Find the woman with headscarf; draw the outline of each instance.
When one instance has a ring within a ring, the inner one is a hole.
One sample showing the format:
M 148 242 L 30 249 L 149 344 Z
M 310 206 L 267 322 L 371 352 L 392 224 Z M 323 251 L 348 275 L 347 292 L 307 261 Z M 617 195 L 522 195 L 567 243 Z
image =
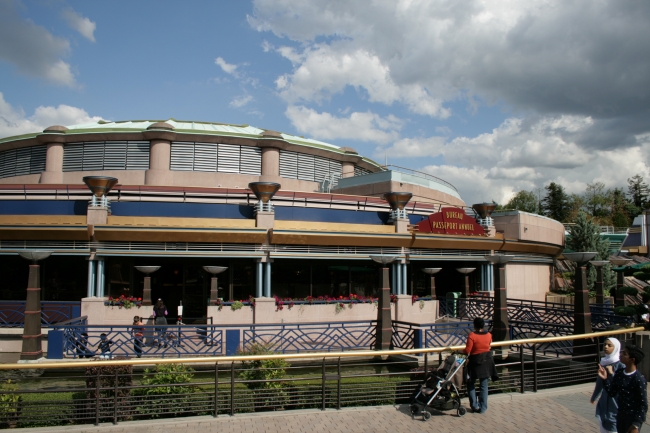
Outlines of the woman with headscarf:
M 615 398 L 610 396 L 603 387 L 604 381 L 598 376 L 596 383 L 595 388 L 591 397 L 591 403 L 595 405 L 597 399 L 596 416 L 600 421 L 600 433 L 613 433 L 617 432 L 616 418 L 618 411 L 618 404 Z M 610 337 L 605 340 L 603 348 L 605 355 L 600 361 L 600 365 L 607 369 L 610 375 L 613 375 L 617 370 L 626 368 L 620 360 L 619 354 L 621 345 L 618 339 Z

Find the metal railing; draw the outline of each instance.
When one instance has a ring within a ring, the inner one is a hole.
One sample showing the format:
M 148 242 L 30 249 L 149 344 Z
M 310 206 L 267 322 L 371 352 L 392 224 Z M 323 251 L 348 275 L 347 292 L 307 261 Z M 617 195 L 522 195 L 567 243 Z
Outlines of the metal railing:
M 437 365 L 450 352 L 462 350 L 463 346 L 455 345 L 449 347 L 421 348 L 406 350 L 295 354 L 267 354 L 181 359 L 140 359 L 29 364 L 0 364 L 0 375 L 10 375 L 18 381 L 0 389 L 3 405 L 0 421 L 4 427 L 30 427 L 113 422 L 182 416 L 232 414 L 250 412 L 312 408 L 326 409 L 368 405 L 408 403 L 424 377 L 424 372 Z M 598 355 L 600 339 L 616 334 L 624 343 L 634 337 L 633 333 L 644 330 L 640 327 L 609 332 L 496 342 L 491 345 L 497 352 L 499 380 L 490 385 L 490 393 L 538 391 L 538 389 L 593 381 L 596 376 L 595 361 Z M 542 348 L 549 344 L 566 344 L 566 354 L 548 357 Z M 423 368 L 412 368 L 418 355 Z M 42 374 L 34 377 L 36 365 Z
M 80 315 L 81 307 L 80 302 L 52 301 L 41 301 L 41 325 L 47 327 L 58 323 L 67 321 Z M 23 327 L 25 315 L 25 301 L 0 301 L 0 327 Z
M 421 177 L 434 182 L 441 184 L 450 188 L 458 193 L 458 191 L 455 186 L 448 182 L 442 179 L 427 173 L 411 169 L 396 165 L 389 164 L 385 167 L 391 170 L 413 175 L 419 177 Z

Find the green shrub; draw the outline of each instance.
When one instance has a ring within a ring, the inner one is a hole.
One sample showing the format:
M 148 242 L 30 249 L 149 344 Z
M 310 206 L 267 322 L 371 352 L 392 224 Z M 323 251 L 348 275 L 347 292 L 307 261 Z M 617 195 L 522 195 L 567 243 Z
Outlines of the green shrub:
M 116 384 L 118 389 L 117 394 L 117 412 L 118 420 L 130 420 L 133 414 L 130 408 L 130 388 L 133 384 L 132 371 L 132 365 L 116 366 L 103 366 L 99 365 L 85 368 L 86 383 L 85 402 L 83 402 L 79 416 L 86 417 L 90 414 L 94 417 L 98 397 L 100 401 L 100 421 L 113 421 L 113 407 L 115 400 L 115 390 Z M 101 389 L 97 395 L 97 386 Z M 99 385 L 97 382 L 99 377 Z
M 614 309 L 614 313 L 618 315 L 625 316 L 629 316 L 629 317 L 633 316 L 637 313 L 635 308 L 631 306 L 619 306 Z
M 20 403 L 22 399 L 20 395 L 11 392 L 18 390 L 18 386 L 12 383 L 10 379 L 4 383 L 0 383 L 0 392 L 5 391 L 10 393 L 0 393 L 0 426 L 5 427 L 13 427 L 17 423 L 21 408 Z
M 637 296 L 640 292 L 635 288 L 627 286 L 620 287 L 622 288 L 617 289 L 617 295 L 619 294 L 624 295 Z
M 283 359 L 266 359 L 260 360 L 242 361 L 242 371 L 239 372 L 239 377 L 246 381 L 252 381 L 245 385 L 255 393 L 255 402 L 262 401 L 262 404 L 256 406 L 257 410 L 279 409 L 284 407 L 287 400 L 287 394 L 283 389 L 286 384 L 279 380 L 285 378 L 286 373 L 285 369 L 290 365 Z M 260 355 L 275 354 L 272 350 L 265 345 L 254 343 L 249 349 L 238 351 L 238 355 L 242 356 L 251 355 Z
M 75 403 L 72 392 L 41 392 L 39 393 L 25 393 L 22 395 L 21 410 L 18 426 L 22 428 L 31 427 L 40 427 L 64 425 L 75 423 Z
M 193 394 L 200 389 L 191 383 L 194 376 L 193 369 L 182 364 L 157 364 L 154 370 L 146 369 L 140 384 L 147 387 L 134 389 L 132 393 L 139 413 L 154 418 L 165 416 L 196 415 L 193 409 Z

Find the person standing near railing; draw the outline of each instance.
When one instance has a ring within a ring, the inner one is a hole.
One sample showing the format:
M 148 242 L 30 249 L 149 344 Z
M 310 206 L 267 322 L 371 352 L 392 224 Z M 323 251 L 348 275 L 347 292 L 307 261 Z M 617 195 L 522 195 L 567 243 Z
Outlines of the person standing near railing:
M 595 416 L 597 417 L 600 423 L 600 433 L 617 433 L 616 418 L 618 410 L 618 404 L 615 398 L 611 396 L 604 388 L 604 380 L 598 377 L 596 381 L 596 385 L 590 400 L 592 404 L 596 404 L 597 400 L 596 412 Z M 620 362 L 620 355 L 619 355 L 621 344 L 619 340 L 612 337 L 605 340 L 603 348 L 605 355 L 600 361 L 600 366 L 612 371 L 613 374 L 620 370 L 625 368 L 624 364 Z
M 143 324 L 139 316 L 134 316 L 133 323 L 132 333 L 134 341 L 134 350 L 137 357 L 141 358 L 143 350 L 143 341 L 144 331 Z
M 166 317 L 168 314 L 167 308 L 160 297 L 154 306 L 153 311 L 154 321 L 155 325 L 168 325 Z M 159 346 L 164 340 L 164 334 L 167 328 L 156 328 L 157 336 Z
M 484 331 L 485 323 L 484 318 L 476 317 L 473 322 L 475 331 L 469 334 L 464 352 L 468 357 L 468 374 L 467 387 L 470 404 L 470 411 L 482 414 L 487 410 L 488 388 L 488 381 L 491 377 L 494 381 L 498 380 L 496 368 L 491 351 L 492 336 L 489 332 Z M 480 387 L 478 398 L 476 393 L 475 382 L 478 378 Z
M 644 358 L 643 352 L 635 346 L 627 345 L 620 355 L 621 362 L 625 365 L 625 369 L 618 370 L 615 373 L 599 364 L 598 375 L 604 382 L 604 389 L 619 402 L 616 423 L 618 433 L 637 433 L 641 431 L 642 426 L 646 419 L 646 414 L 648 410 L 647 391 L 647 382 L 641 373 L 637 370 L 637 366 Z

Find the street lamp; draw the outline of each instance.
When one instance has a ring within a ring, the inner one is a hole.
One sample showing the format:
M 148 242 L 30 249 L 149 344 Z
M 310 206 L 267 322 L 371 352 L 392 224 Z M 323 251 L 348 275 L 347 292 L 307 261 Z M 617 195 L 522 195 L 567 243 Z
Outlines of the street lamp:
M 47 258 L 53 253 L 50 251 L 22 251 L 17 253 L 23 258 L 32 262 L 29 266 L 28 285 L 26 292 L 26 297 L 25 314 L 22 347 L 20 358 L 22 360 L 36 360 L 43 357 L 42 345 L 41 322 L 41 298 L 40 275 L 40 266 L 36 263 Z
M 602 267 L 610 263 L 609 261 L 605 260 L 592 260 L 588 262 L 593 265 L 596 269 L 597 275 L 595 283 L 596 301 L 597 304 L 603 304 L 604 302 L 603 280 Z
M 376 332 L 376 350 L 389 350 L 391 345 L 392 333 L 392 323 L 390 305 L 390 298 L 389 269 L 387 265 L 395 261 L 398 256 L 376 255 L 371 255 L 370 258 L 375 262 L 381 264 L 380 274 L 382 285 L 378 299 L 377 325 Z
M 160 269 L 161 266 L 135 266 L 135 269 L 145 274 L 143 291 L 142 304 L 144 306 L 148 306 L 152 305 L 151 298 L 151 279 L 150 274 Z
M 574 334 L 586 334 L 592 332 L 591 315 L 589 305 L 589 297 L 586 273 L 586 263 L 595 257 L 599 253 L 595 252 L 576 252 L 572 253 L 563 253 L 564 257 L 568 260 L 576 263 L 575 272 L 574 295 Z M 574 356 L 579 355 L 586 355 L 592 353 L 587 346 L 590 342 L 586 340 L 576 340 L 574 343 Z
M 221 273 L 228 269 L 227 267 L 215 266 L 203 266 L 204 270 L 213 275 L 211 279 L 210 292 L 210 305 L 218 305 L 218 279 L 216 275 Z
M 624 258 L 610 258 L 610 262 L 617 267 L 613 269 L 617 274 L 617 278 L 615 296 L 615 306 L 625 306 L 625 296 L 620 289 L 625 286 L 625 282 L 624 273 L 625 269 L 624 266 L 628 264 L 631 260 Z
M 430 286 L 431 296 L 432 300 L 436 300 L 435 276 L 438 272 L 442 270 L 442 268 L 423 268 L 422 271 L 427 274 L 430 275 Z
M 509 339 L 509 326 L 507 304 L 507 291 L 505 267 L 507 262 L 511 261 L 515 257 L 511 255 L 488 255 L 484 258 L 494 265 L 496 265 L 494 269 L 495 290 L 494 291 L 493 326 L 492 334 L 495 341 L 505 341 Z

